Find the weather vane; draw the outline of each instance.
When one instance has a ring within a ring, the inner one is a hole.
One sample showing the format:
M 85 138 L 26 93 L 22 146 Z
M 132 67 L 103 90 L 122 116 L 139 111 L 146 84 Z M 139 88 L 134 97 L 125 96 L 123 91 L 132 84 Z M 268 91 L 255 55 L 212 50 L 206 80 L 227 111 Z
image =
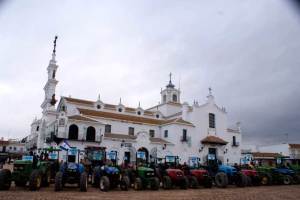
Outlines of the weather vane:
M 56 51 L 56 43 L 58 36 L 56 34 L 53 44 L 54 42 L 54 47 L 53 52 L 55 55 Z
M 170 83 L 171 81 L 172 75 L 171 71 L 169 75 L 170 79 Z

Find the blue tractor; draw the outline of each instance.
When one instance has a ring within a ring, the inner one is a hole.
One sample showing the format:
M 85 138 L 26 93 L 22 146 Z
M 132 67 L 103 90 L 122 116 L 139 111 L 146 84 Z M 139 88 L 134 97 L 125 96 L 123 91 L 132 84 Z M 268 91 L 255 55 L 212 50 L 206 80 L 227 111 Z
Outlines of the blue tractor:
M 79 159 L 79 153 L 80 151 L 75 148 L 72 148 L 67 151 L 67 161 L 63 163 L 60 167 L 59 171 L 56 173 L 55 180 L 55 191 L 61 191 L 65 185 L 66 184 L 75 184 L 79 187 L 81 192 L 86 192 L 87 190 L 88 181 L 87 174 L 84 167 L 81 163 L 76 162 L 76 156 L 78 161 Z
M 86 154 L 89 160 L 91 161 L 92 185 L 96 187 L 99 187 L 101 191 L 107 191 L 111 189 L 117 188 L 118 186 L 123 190 L 127 190 L 130 186 L 130 181 L 128 177 L 129 176 L 122 175 L 120 170 L 117 166 L 116 164 L 117 160 L 117 153 L 115 152 L 110 152 L 108 155 L 109 159 L 107 161 L 106 156 L 105 148 L 97 147 L 92 147 L 90 148 L 86 148 Z
M 240 172 L 234 167 L 227 165 L 223 165 L 217 160 L 212 161 L 214 162 L 210 162 L 210 166 L 209 164 L 207 168 L 209 172 L 209 173 L 214 180 L 214 184 L 218 187 L 223 188 L 227 187 L 229 185 L 235 185 L 239 187 L 245 187 L 247 184 L 247 176 L 244 174 Z

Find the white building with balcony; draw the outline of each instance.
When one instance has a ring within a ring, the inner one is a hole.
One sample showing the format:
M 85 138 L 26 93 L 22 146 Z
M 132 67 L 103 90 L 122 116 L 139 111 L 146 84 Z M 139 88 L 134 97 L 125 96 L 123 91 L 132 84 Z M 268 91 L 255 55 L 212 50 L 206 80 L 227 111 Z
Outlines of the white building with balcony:
M 143 108 L 139 105 L 134 108 L 123 105 L 121 101 L 116 105 L 104 102 L 99 97 L 95 100 L 89 100 L 66 97 L 61 97 L 56 107 L 55 92 L 55 88 L 58 81 L 54 78 L 58 68 L 55 58 L 56 54 L 55 47 L 48 68 L 48 80 L 44 88 L 45 94 L 45 99 L 41 106 L 43 110 L 41 119 L 34 121 L 31 126 L 31 147 L 36 146 L 37 150 L 53 145 L 59 145 L 65 138 L 70 145 L 83 151 L 87 147 L 106 147 L 107 152 L 113 151 L 117 152 L 119 163 L 126 162 L 136 162 L 136 151 L 144 151 L 149 162 L 155 158 L 162 158 L 167 155 L 176 155 L 180 157 L 182 163 L 188 161 L 190 157 L 199 157 L 204 164 L 208 158 L 217 158 L 223 162 L 231 164 L 240 162 L 241 154 L 240 144 L 242 139 L 240 126 L 239 122 L 234 129 L 228 128 L 227 113 L 224 108 L 221 108 L 217 105 L 210 89 L 205 103 L 201 104 L 197 102 L 190 104 L 186 102 L 182 103 L 180 97 L 181 91 L 172 83 L 171 76 L 169 81 L 164 90 L 160 93 L 161 103 L 150 108 Z

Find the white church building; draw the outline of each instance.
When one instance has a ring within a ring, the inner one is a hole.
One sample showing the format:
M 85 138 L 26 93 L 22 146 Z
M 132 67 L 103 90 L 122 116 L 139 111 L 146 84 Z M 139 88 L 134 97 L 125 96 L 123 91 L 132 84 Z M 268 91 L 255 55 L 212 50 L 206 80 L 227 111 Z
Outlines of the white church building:
M 215 99 L 210 89 L 205 103 L 201 104 L 197 102 L 190 104 L 186 102 L 182 103 L 180 95 L 181 91 L 172 83 L 171 76 L 169 81 L 165 88 L 160 93 L 161 103 L 150 108 L 143 108 L 139 106 L 135 108 L 123 105 L 120 99 L 119 104 L 115 105 L 101 101 L 100 96 L 94 100 L 89 100 L 66 97 L 62 96 L 58 103 L 55 98 L 55 89 L 58 82 L 55 75 L 57 71 L 58 67 L 56 59 L 56 39 L 55 37 L 53 54 L 47 69 L 48 73 L 48 79 L 46 85 L 44 86 L 45 98 L 41 105 L 42 111 L 42 117 L 39 119 L 35 119 L 31 125 L 31 133 L 28 139 L 27 148 L 38 151 L 49 146 L 58 145 L 66 139 L 71 146 L 83 150 L 88 147 L 106 147 L 107 152 L 117 152 L 119 164 L 126 161 L 132 163 L 136 162 L 136 151 L 144 151 L 149 162 L 156 158 L 162 158 L 168 155 L 174 155 L 179 156 L 181 162 L 188 162 L 190 157 L 199 157 L 204 164 L 208 159 L 216 157 L 224 163 L 232 164 L 235 163 L 240 163 L 241 153 L 240 143 L 242 139 L 240 125 L 238 122 L 235 128 L 228 128 L 227 113 L 225 109 L 220 107 L 215 103 Z M 62 152 L 59 159 L 65 159 Z

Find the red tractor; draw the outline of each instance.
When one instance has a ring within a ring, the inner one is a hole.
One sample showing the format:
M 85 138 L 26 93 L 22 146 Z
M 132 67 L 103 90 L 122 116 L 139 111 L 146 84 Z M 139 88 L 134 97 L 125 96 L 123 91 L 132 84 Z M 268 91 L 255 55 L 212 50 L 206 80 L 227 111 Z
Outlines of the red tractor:
M 166 156 L 162 163 L 157 164 L 155 167 L 156 176 L 159 177 L 159 178 L 162 183 L 164 189 L 170 189 L 176 186 L 180 187 L 182 189 L 187 189 L 189 186 L 189 181 L 182 170 L 178 168 L 178 162 L 179 160 L 177 156 Z
M 188 166 L 183 164 L 182 169 L 183 170 L 185 175 L 188 177 L 189 183 L 189 187 L 194 188 L 198 188 L 199 185 L 203 186 L 206 188 L 211 188 L 212 186 L 212 179 L 209 175 L 208 171 L 201 166 L 200 163 L 200 158 L 196 157 L 190 157 L 189 159 Z
M 248 166 L 243 166 L 240 170 L 240 172 L 246 176 L 247 178 L 247 186 L 259 186 L 261 181 L 260 177 L 259 176 L 257 171 L 253 169 L 252 169 Z

